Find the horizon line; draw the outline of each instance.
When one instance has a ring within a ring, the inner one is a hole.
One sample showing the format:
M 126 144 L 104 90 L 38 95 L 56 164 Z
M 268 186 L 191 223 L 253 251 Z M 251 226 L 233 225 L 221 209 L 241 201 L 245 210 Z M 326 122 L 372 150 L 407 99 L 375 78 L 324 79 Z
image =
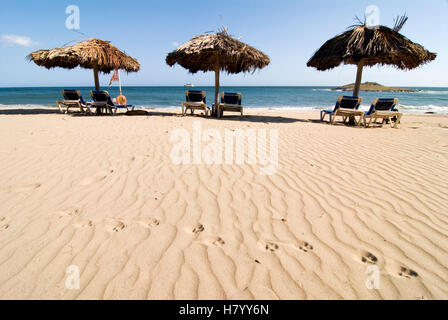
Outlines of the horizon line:
M 334 85 L 249 85 L 245 86 L 241 85 L 223 85 L 219 87 L 329 87 L 331 88 L 339 86 Z M 0 89 L 11 88 L 50 88 L 73 87 L 88 88 L 92 88 L 95 86 L 87 85 L 72 85 L 74 86 L 66 85 L 51 85 L 47 86 L 43 85 L 29 86 L 1 86 L 0 84 Z M 184 85 L 125 85 L 124 87 L 155 87 L 153 88 L 162 87 L 183 87 L 187 88 L 204 87 L 210 87 L 214 88 L 214 85 L 199 85 L 192 87 L 187 87 Z M 445 86 L 430 86 L 426 85 L 422 86 L 403 86 L 388 86 L 386 87 L 401 88 L 448 88 L 448 86 L 444 87 Z M 118 88 L 118 86 L 114 86 L 110 87 L 104 86 L 103 88 L 107 87 L 109 89 L 114 88 Z

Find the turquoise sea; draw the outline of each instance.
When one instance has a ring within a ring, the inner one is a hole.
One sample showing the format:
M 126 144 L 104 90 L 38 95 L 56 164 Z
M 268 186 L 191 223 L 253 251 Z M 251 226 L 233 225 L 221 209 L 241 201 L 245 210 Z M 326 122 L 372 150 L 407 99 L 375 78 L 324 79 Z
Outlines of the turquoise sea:
M 243 96 L 243 105 L 248 108 L 293 109 L 313 109 L 330 108 L 334 106 L 335 102 L 340 95 L 350 95 L 352 92 L 344 92 L 332 91 L 330 87 L 222 87 L 220 91 L 231 92 L 241 92 Z M 438 88 L 423 87 L 417 88 L 418 92 L 404 93 L 360 92 L 363 99 L 362 108 L 367 109 L 371 102 L 378 97 L 395 97 L 399 99 L 400 108 L 403 112 L 448 114 L 448 88 Z M 181 87 L 123 87 L 123 92 L 130 104 L 134 104 L 139 108 L 178 108 L 185 99 L 184 93 L 187 88 Z M 0 107 L 16 107 L 21 108 L 45 106 L 55 106 L 55 101 L 61 99 L 61 88 L 55 87 L 27 87 L 25 88 L 0 88 Z M 214 87 L 197 87 L 193 90 L 205 90 L 207 94 L 207 105 L 211 105 L 213 101 Z M 64 88 L 67 89 L 80 89 L 86 101 L 90 100 L 89 92 L 92 87 Z M 102 88 L 108 90 L 113 97 L 118 96 L 118 87 Z

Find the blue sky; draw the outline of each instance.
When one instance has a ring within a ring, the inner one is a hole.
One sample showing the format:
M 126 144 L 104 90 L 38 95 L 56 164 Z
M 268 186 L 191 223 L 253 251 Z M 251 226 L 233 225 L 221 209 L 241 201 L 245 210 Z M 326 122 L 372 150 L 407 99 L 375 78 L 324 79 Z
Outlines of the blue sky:
M 34 50 L 61 46 L 72 41 L 95 37 L 107 40 L 130 55 L 138 59 L 142 67 L 140 72 L 135 74 L 122 74 L 123 85 L 182 85 L 189 82 L 198 85 L 214 85 L 213 73 L 198 73 L 193 76 L 180 66 L 170 68 L 165 63 L 166 54 L 194 36 L 226 26 L 230 34 L 270 55 L 271 65 L 255 74 L 222 75 L 221 85 L 339 85 L 354 82 L 356 68 L 352 66 L 342 66 L 327 72 L 319 72 L 306 66 L 307 61 L 326 40 L 342 32 L 355 22 L 354 16 L 363 17 L 368 5 L 376 5 L 380 10 L 380 24 L 391 26 L 396 15 L 407 13 L 409 20 L 401 32 L 413 41 L 422 44 L 429 50 L 438 53 L 436 61 L 410 72 L 402 72 L 390 67 L 379 67 L 367 68 L 364 73 L 363 81 L 376 81 L 386 85 L 405 86 L 448 86 L 448 44 L 447 40 L 448 22 L 448 0 L 430 0 L 426 1 L 410 0 L 347 0 L 341 1 L 319 0 L 228 0 L 152 1 L 128 0 L 90 1 L 78 0 L 62 1 L 0 0 L 0 86 L 91 86 L 93 82 L 92 70 L 77 69 L 71 70 L 57 69 L 47 70 L 25 60 L 26 55 Z M 70 5 L 77 5 L 80 10 L 80 33 L 66 29 L 66 7 Z M 100 83 L 107 86 L 110 75 L 100 75 Z

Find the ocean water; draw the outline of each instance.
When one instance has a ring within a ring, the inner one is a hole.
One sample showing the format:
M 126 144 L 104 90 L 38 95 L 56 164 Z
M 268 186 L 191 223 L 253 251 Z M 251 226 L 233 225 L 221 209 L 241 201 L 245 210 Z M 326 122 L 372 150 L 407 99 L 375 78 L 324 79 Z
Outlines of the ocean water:
M 290 109 L 309 109 L 316 110 L 324 108 L 332 108 L 340 95 L 350 95 L 352 92 L 344 92 L 332 91 L 330 87 L 222 87 L 220 91 L 231 92 L 241 92 L 243 96 L 243 106 L 249 108 Z M 406 113 L 427 113 L 448 114 L 448 88 L 426 88 L 412 88 L 420 91 L 411 93 L 361 92 L 360 96 L 364 99 L 361 108 L 367 110 L 375 98 L 383 98 L 394 97 L 399 98 L 400 110 Z M 133 104 L 139 108 L 179 108 L 185 97 L 184 91 L 188 88 L 180 87 L 123 87 L 123 93 L 127 98 L 129 104 Z M 32 88 L 0 88 L 0 107 L 21 107 L 19 108 L 46 106 L 55 106 L 55 101 L 62 99 L 61 88 L 53 87 L 34 87 Z M 211 106 L 214 98 L 214 87 L 195 87 L 194 90 L 204 90 L 207 94 L 207 105 Z M 89 92 L 92 87 L 78 87 L 86 101 L 91 101 Z M 116 97 L 119 91 L 117 87 L 102 88 L 108 90 L 112 97 Z

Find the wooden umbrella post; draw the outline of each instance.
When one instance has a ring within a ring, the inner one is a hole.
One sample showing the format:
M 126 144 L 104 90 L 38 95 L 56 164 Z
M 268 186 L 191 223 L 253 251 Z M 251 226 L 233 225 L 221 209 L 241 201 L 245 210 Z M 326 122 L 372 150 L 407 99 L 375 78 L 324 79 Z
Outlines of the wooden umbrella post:
M 219 119 L 221 116 L 221 111 L 219 107 L 219 100 L 220 72 L 219 57 L 218 54 L 216 58 L 215 71 L 215 91 L 214 106 L 215 114 Z
M 358 97 L 359 95 L 361 82 L 362 78 L 363 68 L 364 65 L 362 60 L 358 63 L 357 70 L 357 74 L 353 92 L 353 96 Z M 354 116 L 350 116 L 349 119 L 349 124 L 351 125 L 355 125 L 356 123 L 355 118 Z
M 95 90 L 100 90 L 99 80 L 98 73 L 98 64 L 95 62 L 93 66 L 94 77 L 95 85 Z
M 356 80 L 353 93 L 353 96 L 358 97 L 359 95 L 360 88 L 362 77 L 363 69 L 363 65 L 364 67 L 363 61 L 361 61 L 358 63 Z

